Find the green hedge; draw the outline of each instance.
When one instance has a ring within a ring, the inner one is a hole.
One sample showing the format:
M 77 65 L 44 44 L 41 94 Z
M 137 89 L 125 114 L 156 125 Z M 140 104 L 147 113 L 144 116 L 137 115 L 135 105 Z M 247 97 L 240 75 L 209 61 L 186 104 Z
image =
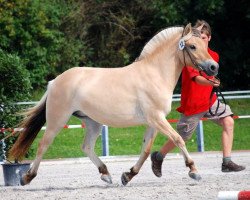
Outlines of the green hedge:
M 28 69 L 26 70 L 24 65 L 19 57 L 15 55 L 9 54 L 0 49 L 0 78 L 1 82 L 0 83 L 0 128 L 12 128 L 16 126 L 19 122 L 21 120 L 21 116 L 16 114 L 21 111 L 22 107 L 14 104 L 15 102 L 28 100 L 30 96 L 31 86 Z M 5 146 L 4 150 L 7 151 L 15 140 L 17 138 L 11 137 L 5 140 Z M 11 133 L 11 131 L 6 131 L 0 134 L 1 139 L 5 136 Z M 0 158 L 4 155 L 0 152 Z

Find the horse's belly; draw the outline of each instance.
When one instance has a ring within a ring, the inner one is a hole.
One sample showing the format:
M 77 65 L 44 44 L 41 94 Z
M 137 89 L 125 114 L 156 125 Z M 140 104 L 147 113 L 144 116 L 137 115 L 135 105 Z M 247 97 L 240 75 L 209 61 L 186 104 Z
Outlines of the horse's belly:
M 121 106 L 122 107 L 116 106 L 98 106 L 84 105 L 80 110 L 87 116 L 96 121 L 102 124 L 103 124 L 114 127 L 123 127 L 134 126 L 138 125 L 145 124 L 145 120 L 142 112 L 136 108 L 131 107 L 127 107 Z
M 114 127 L 127 127 L 140 125 L 145 124 L 145 120 L 137 118 L 133 117 L 135 116 L 128 117 L 129 116 L 125 117 L 121 117 L 123 118 L 119 117 L 117 118 L 111 117 L 113 118 L 108 118 L 104 119 L 102 124 L 103 124 Z
M 114 127 L 125 127 L 134 126 L 138 125 L 145 124 L 145 120 L 139 116 L 126 114 L 118 114 L 108 113 L 103 113 L 103 114 L 99 112 L 98 114 L 92 115 L 91 112 L 88 116 L 98 122 L 102 124 L 103 124 Z

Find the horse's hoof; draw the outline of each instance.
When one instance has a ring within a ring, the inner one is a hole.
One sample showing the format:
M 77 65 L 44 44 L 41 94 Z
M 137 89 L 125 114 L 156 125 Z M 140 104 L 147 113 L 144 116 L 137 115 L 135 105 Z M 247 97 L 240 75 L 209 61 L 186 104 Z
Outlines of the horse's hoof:
M 101 176 L 101 180 L 102 180 L 110 184 L 112 184 L 112 180 L 111 176 L 106 174 L 102 174 Z
M 36 177 L 37 173 L 32 173 L 31 175 L 30 170 L 28 170 L 28 172 L 21 177 L 20 180 L 20 184 L 23 186 L 29 184 L 33 179 L 34 178 Z
M 200 181 L 202 178 L 201 177 L 198 173 L 190 172 L 189 173 L 189 177 L 197 181 Z
M 27 184 L 28 184 L 26 175 L 23 175 L 20 179 L 20 184 L 23 186 Z
M 122 183 L 125 187 L 130 180 L 130 178 L 126 175 L 129 173 L 125 172 L 124 172 L 121 177 L 121 179 Z
M 22 177 L 21 176 L 20 183 L 22 186 L 26 185 L 25 181 L 24 183 L 24 178 Z

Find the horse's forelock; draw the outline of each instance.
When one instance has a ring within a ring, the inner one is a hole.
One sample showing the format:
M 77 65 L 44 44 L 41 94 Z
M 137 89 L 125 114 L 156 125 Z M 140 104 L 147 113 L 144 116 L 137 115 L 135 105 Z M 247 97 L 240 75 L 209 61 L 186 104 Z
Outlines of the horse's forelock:
M 192 35 L 196 37 L 201 37 L 201 32 L 196 28 L 192 28 Z

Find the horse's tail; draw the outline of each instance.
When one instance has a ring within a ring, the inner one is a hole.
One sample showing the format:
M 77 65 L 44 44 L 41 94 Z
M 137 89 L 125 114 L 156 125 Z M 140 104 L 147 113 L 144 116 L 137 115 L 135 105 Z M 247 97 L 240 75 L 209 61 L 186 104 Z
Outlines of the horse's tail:
M 12 147 L 9 152 L 9 157 L 15 159 L 20 160 L 25 156 L 29 149 L 42 127 L 45 124 L 46 120 L 46 109 L 47 91 L 43 96 L 42 98 L 37 105 L 29 109 L 25 112 L 22 114 L 26 116 L 25 117 L 24 120 L 20 123 L 19 128 L 20 126 L 19 131 L 20 129 L 19 135 L 16 141 Z

